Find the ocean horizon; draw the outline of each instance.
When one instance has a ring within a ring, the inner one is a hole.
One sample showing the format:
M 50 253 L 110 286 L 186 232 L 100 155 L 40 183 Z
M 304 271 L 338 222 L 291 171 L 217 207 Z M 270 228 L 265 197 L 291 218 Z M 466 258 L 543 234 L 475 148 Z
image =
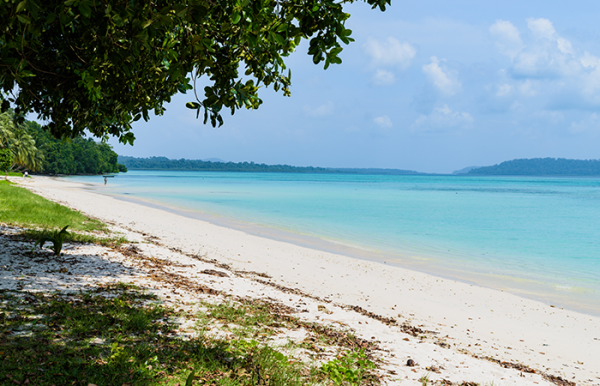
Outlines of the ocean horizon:
M 503 177 L 419 175 L 378 175 L 156 171 L 147 170 L 119 174 L 104 186 L 100 176 L 80 176 L 67 178 L 93 184 L 99 192 L 160 207 L 246 230 L 256 226 L 262 236 L 286 235 L 285 241 L 308 243 L 317 248 L 338 247 L 341 253 L 409 268 L 511 292 L 558 306 L 598 315 L 600 310 L 600 177 Z

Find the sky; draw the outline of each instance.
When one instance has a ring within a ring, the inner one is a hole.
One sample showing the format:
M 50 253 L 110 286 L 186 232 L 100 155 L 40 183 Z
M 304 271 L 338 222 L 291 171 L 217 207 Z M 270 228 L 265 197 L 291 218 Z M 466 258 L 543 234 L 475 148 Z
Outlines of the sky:
M 228 161 L 306 166 L 395 168 L 425 172 L 448 173 L 465 167 L 493 165 L 510 159 L 546 157 L 585 159 L 600 159 L 600 25 L 597 20 L 600 10 L 599 1 L 507 0 L 434 0 L 404 1 L 392 0 L 392 5 L 383 13 L 361 2 L 345 7 L 352 16 L 345 25 L 353 31 L 354 41 L 340 55 L 344 63 L 324 68 L 313 64 L 305 42 L 286 62 L 292 73 L 291 98 L 264 88 L 260 93 L 264 103 L 257 111 L 241 110 L 234 115 L 224 114 L 224 125 L 218 128 L 203 124 L 184 103 L 193 100 L 192 94 L 174 96 L 164 116 L 152 117 L 149 122 L 139 121 L 134 125 L 135 143 L 133 147 L 110 140 L 117 154 L 141 157 L 158 156 L 193 159 L 219 158 Z

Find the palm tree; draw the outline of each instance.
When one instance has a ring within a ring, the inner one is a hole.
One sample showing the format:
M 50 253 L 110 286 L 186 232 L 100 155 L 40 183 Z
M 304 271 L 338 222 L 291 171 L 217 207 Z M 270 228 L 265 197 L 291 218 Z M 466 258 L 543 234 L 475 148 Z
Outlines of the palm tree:
M 6 113 L 0 114 L 0 148 L 7 148 L 9 144 L 13 137 L 14 125 L 12 118 L 8 112 L 4 112 Z
M 12 152 L 13 158 L 12 170 L 27 170 L 36 171 L 42 169 L 44 157 L 43 152 L 37 148 L 34 138 L 26 131 L 24 127 L 15 125 L 12 112 L 8 111 L 0 115 L 0 148 L 8 148 Z
M 43 159 L 43 155 L 40 154 L 36 160 L 36 155 L 39 151 L 36 146 L 34 138 L 30 135 L 22 128 L 18 127 L 14 133 L 14 136 L 10 145 L 10 148 L 14 156 L 14 163 L 13 170 L 23 170 L 27 169 L 33 171 L 41 169 L 41 162 L 38 162 L 39 158 Z

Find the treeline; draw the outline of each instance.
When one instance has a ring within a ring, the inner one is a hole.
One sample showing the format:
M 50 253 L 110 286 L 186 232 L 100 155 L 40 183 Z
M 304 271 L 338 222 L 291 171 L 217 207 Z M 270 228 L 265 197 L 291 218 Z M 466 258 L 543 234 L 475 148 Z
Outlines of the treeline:
M 303 173 L 326 173 L 331 172 L 329 169 L 317 167 L 299 167 L 287 165 L 273 165 L 259 164 L 252 162 L 241 162 L 237 163 L 231 162 L 216 162 L 197 160 L 180 159 L 176 160 L 169 159 L 165 157 L 157 157 L 141 158 L 126 156 L 119 156 L 119 162 L 125 165 L 128 169 L 149 170 L 169 170 L 192 171 L 221 171 L 244 172 L 280 172 Z
M 9 170 L 22 172 L 27 171 L 36 173 L 56 175 L 61 174 L 65 175 L 84 174 L 101 174 L 127 172 L 126 166 L 118 164 L 118 156 L 109 144 L 96 142 L 92 139 L 87 139 L 80 137 L 69 140 L 60 140 L 53 137 L 36 122 L 26 120 L 23 124 L 15 124 L 11 112 L 3 113 L 0 122 L 0 148 L 9 149 L 13 155 L 13 164 Z
M 192 171 L 219 171 L 242 172 L 268 172 L 291 173 L 334 173 L 357 174 L 418 174 L 417 172 L 394 169 L 367 169 L 345 168 L 300 167 L 287 165 L 277 165 L 257 164 L 253 162 L 216 162 L 197 160 L 180 159 L 176 160 L 163 157 L 157 157 L 141 158 L 126 156 L 119 156 L 119 162 L 125 165 L 128 169 L 147 170 L 169 170 Z
M 329 169 L 338 173 L 355 174 L 365 174 L 388 175 L 421 175 L 426 174 L 410 170 L 394 169 L 372 168 L 334 168 L 336 169 Z
M 559 175 L 568 176 L 593 176 L 600 175 L 600 160 L 577 160 L 558 158 L 536 158 L 532 159 L 517 159 L 503 162 L 494 166 L 482 167 L 470 170 L 467 175 L 510 175 L 551 176 Z
M 123 165 L 118 163 L 118 155 L 109 144 L 95 141 L 90 138 L 86 139 L 78 137 L 69 141 L 59 140 L 53 137 L 46 131 L 42 129 L 40 125 L 35 122 L 28 122 L 29 130 L 32 134 L 36 142 L 36 145 L 44 152 L 44 159 L 41 173 L 48 174 L 63 174 L 67 175 L 84 174 L 101 174 L 126 172 L 127 168 Z

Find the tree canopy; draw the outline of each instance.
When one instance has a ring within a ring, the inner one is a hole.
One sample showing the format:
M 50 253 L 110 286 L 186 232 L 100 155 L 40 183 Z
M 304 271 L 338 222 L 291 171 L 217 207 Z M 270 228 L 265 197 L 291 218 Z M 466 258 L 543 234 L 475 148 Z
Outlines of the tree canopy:
M 21 123 L 16 124 L 11 110 L 0 114 L 0 171 L 26 171 L 50 174 L 98 174 L 123 172 L 127 170 L 125 166 L 118 164 L 118 156 L 109 144 L 95 142 L 91 138 L 85 139 L 80 136 L 72 139 L 59 140 L 53 137 L 36 122 L 25 120 Z
M 194 90 L 194 99 L 186 104 L 214 126 L 222 124 L 221 110 L 228 109 L 233 113 L 241 107 L 256 109 L 261 103 L 258 93 L 259 86 L 268 86 L 289 96 L 291 75 L 283 59 L 296 49 L 302 38 L 310 39 L 308 53 L 316 64 L 323 62 L 326 69 L 331 63 L 340 63 L 341 42 L 347 44 L 353 39 L 344 22 L 351 16 L 343 11 L 343 5 L 357 0 L 33 0 L 4 0 L 0 5 L 0 89 L 3 112 L 12 105 L 22 118 L 25 113 L 34 112 L 47 123 L 47 129 L 56 137 L 75 137 L 87 130 L 96 137 L 116 136 L 124 143 L 133 143 L 134 137 L 130 125 L 141 118 L 148 120 L 150 111 L 160 116 L 173 95 Z M 391 0 L 361 0 L 383 11 Z M 201 92 L 194 87 L 197 77 L 209 78 L 209 85 Z
M 165 157 L 157 157 L 141 158 L 126 156 L 119 156 L 117 160 L 131 170 L 169 170 L 192 171 L 244 172 L 259 172 L 282 173 L 320 173 L 343 174 L 366 174 L 409 175 L 421 174 L 413 171 L 394 169 L 362 168 L 328 168 L 308 166 L 306 167 L 293 166 L 284 164 L 272 165 L 250 162 L 219 162 L 198 160 L 180 159 L 169 159 Z
M 600 175 L 600 160 L 580 160 L 557 158 L 536 158 L 532 159 L 517 159 L 503 162 L 492 166 L 476 168 L 469 171 L 467 175 L 522 175 L 533 176 L 537 175 L 544 176 L 560 175 L 567 176 L 596 176 Z
M 44 159 L 44 155 L 36 145 L 35 139 L 28 131 L 25 124 L 15 124 L 12 111 L 10 110 L 0 114 L 0 149 L 8 150 L 11 154 L 11 164 L 9 169 L 17 170 L 26 169 L 32 171 L 37 171 L 41 170 Z

